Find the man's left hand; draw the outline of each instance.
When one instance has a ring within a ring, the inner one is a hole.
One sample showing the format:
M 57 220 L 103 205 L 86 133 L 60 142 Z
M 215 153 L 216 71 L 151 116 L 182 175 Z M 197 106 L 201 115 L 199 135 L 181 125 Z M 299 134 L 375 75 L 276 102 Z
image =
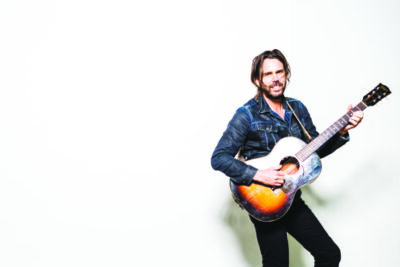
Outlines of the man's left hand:
M 348 132 L 348 130 L 355 128 L 362 120 L 364 116 L 364 115 L 363 111 L 355 111 L 352 116 L 349 120 L 349 123 L 339 131 L 339 134 L 343 136 L 344 135 Z M 347 111 L 349 111 L 353 108 L 350 104 Z

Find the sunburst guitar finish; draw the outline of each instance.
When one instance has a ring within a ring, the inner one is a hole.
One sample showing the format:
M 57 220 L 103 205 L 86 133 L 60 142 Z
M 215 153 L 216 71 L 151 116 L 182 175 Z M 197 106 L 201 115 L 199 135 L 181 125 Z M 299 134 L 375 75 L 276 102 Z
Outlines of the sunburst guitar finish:
M 242 185 L 236 185 L 231 180 L 230 185 L 233 196 L 240 206 L 247 211 L 250 215 L 259 220 L 264 221 L 273 221 L 278 219 L 284 215 L 289 209 L 291 205 L 296 192 L 301 187 L 315 180 L 321 172 L 321 159 L 314 153 L 305 160 L 301 162 L 295 155 L 295 153 L 305 147 L 306 143 L 299 139 L 294 137 L 287 137 L 280 140 L 271 152 L 267 157 L 260 158 L 247 161 L 246 163 L 260 169 L 265 169 L 270 166 L 275 166 L 282 165 L 281 169 L 285 174 L 285 182 L 283 186 L 279 188 L 271 187 L 253 182 L 250 186 Z

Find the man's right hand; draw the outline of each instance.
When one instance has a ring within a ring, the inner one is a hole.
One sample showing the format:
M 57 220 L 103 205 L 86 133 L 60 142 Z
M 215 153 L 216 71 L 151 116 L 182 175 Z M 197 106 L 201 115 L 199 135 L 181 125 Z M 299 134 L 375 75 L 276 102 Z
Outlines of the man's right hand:
M 284 183 L 285 173 L 281 171 L 280 170 L 282 166 L 278 164 L 278 166 L 271 167 L 263 170 L 258 170 L 253 178 L 253 180 L 261 183 L 266 185 L 275 186 L 280 186 Z

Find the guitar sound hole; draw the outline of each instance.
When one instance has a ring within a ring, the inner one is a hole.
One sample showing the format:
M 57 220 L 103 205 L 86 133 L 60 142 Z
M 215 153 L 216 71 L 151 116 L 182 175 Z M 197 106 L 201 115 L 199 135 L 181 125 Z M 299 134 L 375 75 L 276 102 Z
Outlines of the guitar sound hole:
M 299 168 L 299 162 L 296 158 L 289 156 L 284 158 L 283 158 L 280 163 L 282 165 L 281 169 L 285 174 L 292 175 L 298 172 Z

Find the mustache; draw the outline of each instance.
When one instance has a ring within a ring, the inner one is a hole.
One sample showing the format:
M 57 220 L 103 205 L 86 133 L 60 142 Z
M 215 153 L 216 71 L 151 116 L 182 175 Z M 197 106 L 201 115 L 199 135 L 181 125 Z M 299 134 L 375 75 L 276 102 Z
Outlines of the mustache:
M 278 81 L 275 82 L 271 85 L 274 86 L 278 86 L 276 85 L 281 86 L 283 87 L 283 83 L 282 83 Z
M 269 86 L 265 84 L 261 84 L 263 85 L 257 89 L 261 90 L 265 90 L 269 88 L 270 87 L 279 86 L 283 87 L 284 85 L 284 84 L 278 81 L 277 81 L 273 83 Z

